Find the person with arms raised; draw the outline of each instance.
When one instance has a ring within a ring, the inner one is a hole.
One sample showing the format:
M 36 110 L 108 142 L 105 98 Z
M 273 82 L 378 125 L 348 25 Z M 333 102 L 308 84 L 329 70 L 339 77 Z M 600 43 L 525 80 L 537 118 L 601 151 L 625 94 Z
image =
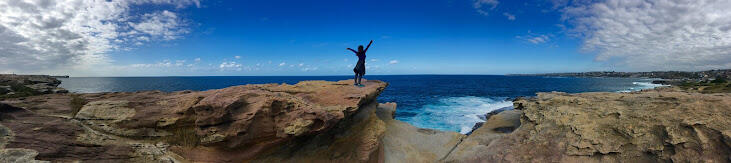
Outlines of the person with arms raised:
M 358 59 L 357 63 L 353 70 L 355 74 L 354 83 L 354 85 L 363 87 L 362 86 L 361 81 L 365 72 L 366 66 L 365 68 L 366 53 L 373 42 L 373 40 L 371 40 L 364 50 L 363 44 L 359 46 L 357 51 L 353 49 L 349 48 L 346 49 L 354 52 Z

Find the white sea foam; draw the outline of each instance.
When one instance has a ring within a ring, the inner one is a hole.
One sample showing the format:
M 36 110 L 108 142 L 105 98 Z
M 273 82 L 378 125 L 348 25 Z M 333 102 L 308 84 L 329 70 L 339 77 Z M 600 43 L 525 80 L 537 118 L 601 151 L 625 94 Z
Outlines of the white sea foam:
M 424 105 L 416 116 L 400 119 L 418 127 L 423 128 L 427 128 L 450 131 L 456 131 L 465 134 L 471 131 L 472 127 L 478 122 L 485 122 L 480 117 L 491 111 L 506 107 L 512 106 L 512 102 L 501 99 L 470 96 L 464 97 L 453 97 L 443 98 L 434 104 Z
M 667 85 L 658 84 L 654 84 L 650 82 L 633 82 L 631 83 L 635 86 L 629 88 L 625 90 L 617 91 L 620 92 L 627 92 L 638 91 L 646 89 L 653 89 L 653 88 L 666 86 Z

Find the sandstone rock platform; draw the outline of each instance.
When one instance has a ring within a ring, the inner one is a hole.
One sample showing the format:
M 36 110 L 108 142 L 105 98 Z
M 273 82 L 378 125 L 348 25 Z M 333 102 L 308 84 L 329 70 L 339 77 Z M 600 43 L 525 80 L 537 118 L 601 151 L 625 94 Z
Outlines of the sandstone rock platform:
M 344 139 L 339 143 L 357 148 L 342 147 L 341 154 L 324 156 L 318 160 L 364 161 L 375 160 L 376 152 L 381 147 L 380 140 L 385 129 L 382 125 L 372 125 L 379 122 L 367 119 L 378 119 L 375 115 L 376 98 L 388 84 L 374 80 L 364 81 L 365 87 L 351 86 L 352 80 L 335 82 L 317 81 L 304 81 L 295 85 L 281 84 L 261 84 L 237 86 L 221 89 L 197 92 L 193 91 L 165 92 L 154 91 L 77 94 L 53 94 L 2 100 L 0 120 L 5 135 L 0 143 L 4 151 L 19 149 L 38 160 L 62 161 L 145 162 L 149 161 L 168 162 L 190 161 L 195 162 L 236 162 L 260 159 L 268 159 L 261 156 L 276 156 L 278 147 L 302 144 L 313 137 L 348 136 L 361 142 L 351 143 L 350 139 Z M 354 127 L 368 131 L 350 133 L 351 124 L 360 124 L 364 120 L 364 124 Z M 356 116 L 357 113 L 369 115 L 367 107 L 374 116 Z
M 570 94 L 558 92 L 546 93 L 538 93 L 537 97 L 516 99 L 514 106 L 520 114 L 520 126 L 510 134 L 498 134 L 482 132 L 484 128 L 490 126 L 494 117 L 462 142 L 446 161 L 451 162 L 622 162 L 729 162 L 731 149 L 729 134 L 731 130 L 731 95 L 727 93 L 708 94 L 690 93 L 668 88 L 661 88 L 639 92 L 621 93 L 602 92 Z M 506 115 L 517 120 L 516 115 Z M 499 122 L 491 125 L 498 125 L 505 122 Z

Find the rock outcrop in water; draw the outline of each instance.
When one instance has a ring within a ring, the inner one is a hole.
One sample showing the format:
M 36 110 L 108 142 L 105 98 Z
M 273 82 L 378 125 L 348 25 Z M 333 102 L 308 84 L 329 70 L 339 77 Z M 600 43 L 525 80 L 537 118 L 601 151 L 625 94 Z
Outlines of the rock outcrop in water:
M 362 88 L 352 86 L 350 81 L 329 82 L 321 81 L 304 81 L 295 85 L 279 84 L 246 85 L 206 91 L 182 91 L 169 93 L 156 91 L 78 94 L 50 94 L 0 101 L 0 162 L 32 162 L 36 161 L 73 162 L 283 162 L 670 162 L 731 162 L 731 96 L 727 93 L 707 94 L 691 93 L 669 88 L 627 93 L 539 93 L 537 97 L 519 98 L 514 101 L 514 109 L 506 109 L 486 116 L 487 121 L 469 135 L 418 128 L 393 119 L 396 103 L 377 104 L 376 98 L 386 87 L 387 83 L 368 80 Z

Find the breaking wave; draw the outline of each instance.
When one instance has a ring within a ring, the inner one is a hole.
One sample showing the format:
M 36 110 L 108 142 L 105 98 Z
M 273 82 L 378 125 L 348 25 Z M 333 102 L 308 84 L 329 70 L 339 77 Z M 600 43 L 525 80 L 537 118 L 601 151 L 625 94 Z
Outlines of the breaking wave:
M 625 90 L 617 91 L 620 92 L 629 92 L 638 91 L 646 89 L 653 89 L 653 88 L 666 86 L 667 85 L 658 84 L 654 84 L 650 82 L 632 82 L 633 86 Z
M 476 122 L 485 122 L 481 118 L 487 113 L 505 107 L 512 107 L 512 102 L 508 101 L 504 98 L 493 98 L 469 96 L 463 97 L 449 97 L 440 99 L 435 103 L 422 106 L 419 113 L 412 117 L 396 118 L 420 128 L 427 128 L 448 131 L 456 131 L 465 134 L 471 131 Z

